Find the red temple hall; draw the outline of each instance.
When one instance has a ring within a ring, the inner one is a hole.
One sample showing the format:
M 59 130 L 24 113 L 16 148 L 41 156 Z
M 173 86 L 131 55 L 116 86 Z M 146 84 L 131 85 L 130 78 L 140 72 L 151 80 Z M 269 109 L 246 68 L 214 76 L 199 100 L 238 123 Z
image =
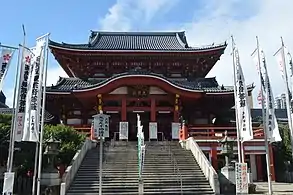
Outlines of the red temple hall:
M 180 124 L 184 119 L 188 128 L 188 136 L 193 136 L 216 170 L 224 166 L 224 159 L 221 155 L 221 147 L 219 143 L 227 130 L 229 136 L 236 137 L 236 128 L 233 122 L 234 93 L 233 86 L 224 86 L 218 83 L 215 77 L 206 78 L 206 76 L 220 58 L 227 47 L 226 43 L 216 45 L 216 44 L 200 47 L 193 47 L 188 44 L 185 32 L 103 32 L 91 31 L 88 42 L 83 44 L 77 44 L 61 43 L 50 40 L 49 46 L 53 55 L 63 69 L 68 74 L 69 78 L 60 78 L 56 85 L 47 88 L 47 111 L 54 116 L 56 122 L 61 121 L 65 124 L 73 126 L 80 132 L 89 133 L 93 118 L 92 116 L 101 111 L 109 115 L 109 135 L 106 136 L 108 140 L 118 140 L 137 141 L 137 114 L 139 113 L 142 122 L 145 140 L 178 140 Z M 245 157 L 251 172 L 253 181 L 265 180 L 265 151 L 263 133 L 256 128 L 254 133 L 255 139 L 244 143 Z M 248 89 L 250 97 L 254 86 L 249 84 Z M 237 154 L 237 146 L 235 146 L 235 154 Z M 273 163 L 272 172 L 274 180 Z

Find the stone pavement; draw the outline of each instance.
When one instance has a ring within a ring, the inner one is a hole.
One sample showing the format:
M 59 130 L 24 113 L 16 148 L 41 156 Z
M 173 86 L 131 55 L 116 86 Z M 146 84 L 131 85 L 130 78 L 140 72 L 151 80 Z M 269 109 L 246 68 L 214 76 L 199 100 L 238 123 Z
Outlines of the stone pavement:
M 280 195 L 293 195 L 293 183 L 285 183 L 273 182 L 272 185 L 273 194 Z M 267 182 L 255 182 L 254 184 L 258 185 L 257 186 L 257 193 L 255 194 L 267 194 L 268 188 Z

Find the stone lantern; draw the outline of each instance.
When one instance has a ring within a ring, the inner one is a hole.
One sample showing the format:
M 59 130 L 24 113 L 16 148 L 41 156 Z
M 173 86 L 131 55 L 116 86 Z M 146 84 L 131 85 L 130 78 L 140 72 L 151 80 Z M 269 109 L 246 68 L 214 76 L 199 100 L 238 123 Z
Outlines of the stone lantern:
M 58 188 L 59 186 L 61 181 L 59 173 L 55 166 L 54 167 L 56 157 L 59 153 L 59 151 L 60 141 L 55 140 L 52 138 L 50 138 L 46 143 L 46 147 L 44 153 L 48 158 L 48 165 L 44 170 L 41 177 L 41 184 L 42 186 L 46 186 L 52 190 L 52 194 L 58 194 L 59 190 Z
M 225 167 L 231 166 L 231 159 L 233 155 L 234 151 L 234 147 L 235 139 L 228 137 L 228 135 L 227 131 L 225 131 L 225 135 L 223 139 L 220 142 L 222 147 L 221 154 L 225 156 Z
M 48 156 L 48 164 L 49 164 L 47 169 L 44 171 L 48 172 L 52 172 L 52 171 L 54 172 L 58 170 L 54 167 L 55 157 L 56 159 L 56 157 L 59 153 L 59 149 L 60 141 L 54 140 L 51 138 L 46 142 L 46 148 L 44 154 Z
M 233 156 L 235 139 L 228 137 L 228 134 L 226 130 L 223 139 L 219 141 L 222 147 L 221 154 L 225 156 L 225 166 L 221 169 L 221 173 L 224 177 L 225 179 L 223 180 L 222 178 L 221 186 L 223 183 L 225 187 L 229 186 L 231 183 L 234 184 L 235 184 L 235 167 L 231 164 L 231 160 L 232 156 Z

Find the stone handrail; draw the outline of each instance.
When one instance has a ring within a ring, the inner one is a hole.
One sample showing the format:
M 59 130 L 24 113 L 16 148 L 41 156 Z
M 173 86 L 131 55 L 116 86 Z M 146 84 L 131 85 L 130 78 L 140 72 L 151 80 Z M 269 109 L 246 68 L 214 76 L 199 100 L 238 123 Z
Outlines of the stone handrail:
M 65 195 L 73 180 L 88 150 L 92 149 L 95 145 L 91 140 L 87 139 L 84 143 L 81 149 L 76 153 L 71 162 L 71 165 L 67 167 L 67 168 L 62 178 L 62 180 L 60 186 L 60 195 Z
M 198 145 L 192 137 L 191 137 L 187 139 L 186 144 L 186 149 L 191 150 L 192 153 L 194 157 L 198 163 L 206 178 L 209 181 L 210 185 L 215 193 L 216 194 L 220 194 L 220 186 L 217 173 Z

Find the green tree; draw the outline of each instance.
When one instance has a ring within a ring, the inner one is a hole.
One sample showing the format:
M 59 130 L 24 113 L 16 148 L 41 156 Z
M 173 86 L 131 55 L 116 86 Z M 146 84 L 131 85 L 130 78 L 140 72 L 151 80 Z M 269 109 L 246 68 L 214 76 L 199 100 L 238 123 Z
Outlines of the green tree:
M 69 126 L 67 126 L 60 124 L 62 125 L 55 125 L 57 126 L 49 125 L 45 125 L 44 134 L 44 143 L 50 139 L 51 138 L 54 140 L 60 141 L 60 148 L 58 158 L 59 163 L 65 165 L 65 166 L 69 165 L 76 152 L 79 150 L 86 138 L 87 137 L 83 134 L 78 133 L 75 129 Z
M 10 129 L 11 125 L 12 115 L 8 115 L 0 114 L 0 164 L 7 160 L 8 151 L 8 147 L 10 136 Z
M 275 165 L 277 176 L 278 178 L 278 172 L 279 174 L 280 172 L 279 177 L 283 177 L 282 176 L 287 167 L 286 166 L 286 162 L 291 161 L 292 161 L 291 145 L 290 136 L 290 131 L 288 125 L 283 124 L 279 124 L 279 129 L 282 140 L 281 142 L 274 143 L 274 155 Z
M 69 165 L 76 152 L 78 151 L 85 140 L 86 136 L 77 132 L 74 128 L 68 126 L 62 125 L 55 125 L 57 126 L 49 125 L 44 125 L 44 138 L 43 142 L 45 147 L 47 141 L 51 138 L 55 140 L 60 140 L 60 145 L 59 154 L 57 158 L 59 163 L 65 165 L 65 166 Z M 14 167 L 15 165 L 19 171 L 21 169 L 24 174 L 29 170 L 32 170 L 34 165 L 35 143 L 29 142 L 23 142 L 17 143 L 16 141 L 15 146 L 16 148 L 20 148 L 20 151 L 15 151 L 14 160 Z M 7 159 L 9 143 L 11 123 L 12 115 L 0 114 L 0 163 L 4 163 Z

